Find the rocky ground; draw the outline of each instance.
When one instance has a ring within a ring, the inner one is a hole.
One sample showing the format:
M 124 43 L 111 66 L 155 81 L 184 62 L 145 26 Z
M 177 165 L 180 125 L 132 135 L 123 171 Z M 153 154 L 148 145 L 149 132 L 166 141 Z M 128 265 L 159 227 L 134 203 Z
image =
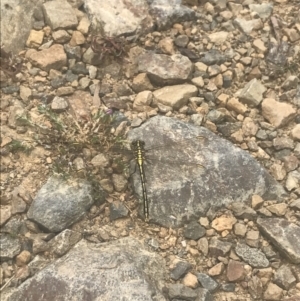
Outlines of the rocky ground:
M 159 9 L 153 4 L 148 11 L 132 0 L 132 5 L 144 13 L 133 17 L 124 13 L 128 7 L 121 7 L 120 18 L 125 18 L 121 26 L 116 26 L 116 21 L 106 20 L 106 37 L 96 35 L 93 16 L 104 13 L 95 9 L 92 1 L 71 1 L 64 3 L 47 2 L 34 10 L 34 23 L 23 51 L 16 56 L 1 51 L 1 256 L 0 283 L 3 291 L 14 294 L 6 300 L 36 300 L 25 295 L 36 290 L 31 280 L 47 283 L 49 276 L 58 293 L 60 286 L 53 281 L 56 267 L 65 262 L 74 267 L 82 277 L 90 277 L 93 269 L 109 271 L 120 265 L 119 261 L 103 256 L 100 266 L 94 265 L 99 254 L 114 253 L 132 266 L 132 257 L 138 258 L 137 273 L 132 268 L 124 274 L 126 279 L 144 279 L 139 273 L 145 266 L 145 257 L 154 269 L 147 272 L 151 289 L 134 284 L 130 292 L 141 289 L 145 301 L 155 291 L 156 300 L 300 300 L 300 85 L 299 81 L 300 55 L 300 9 L 298 1 L 279 0 L 268 3 L 213 1 L 202 3 L 186 1 L 188 6 L 163 7 Z M 163 115 L 204 127 L 230 141 L 259 161 L 284 188 L 285 195 L 269 199 L 253 194 L 244 204 L 237 202 L 215 211 L 210 211 L 196 222 L 189 222 L 183 227 L 174 229 L 146 222 L 138 214 L 138 202 L 133 196 L 122 168 L 111 159 L 109 151 L 130 128 L 136 128 L 155 115 Z M 123 276 L 116 272 L 108 276 L 106 287 L 117 288 Z M 96 251 L 82 241 L 72 249 L 81 238 L 96 244 L 106 242 Z M 121 295 L 132 296 L 126 290 L 116 295 L 111 294 L 107 300 L 115 300 Z M 150 251 L 136 241 L 126 240 L 128 236 L 145 243 Z M 85 261 L 91 259 L 85 267 L 77 268 L 76 263 Z M 120 255 L 127 244 L 132 253 Z M 111 9 L 108 5 L 103 8 L 106 17 Z M 90 295 L 77 300 L 95 300 Z M 141 29 L 132 34 L 137 23 Z M 62 194 L 67 201 L 68 207 L 61 198 Z M 38 274 L 45 270 L 49 274 Z

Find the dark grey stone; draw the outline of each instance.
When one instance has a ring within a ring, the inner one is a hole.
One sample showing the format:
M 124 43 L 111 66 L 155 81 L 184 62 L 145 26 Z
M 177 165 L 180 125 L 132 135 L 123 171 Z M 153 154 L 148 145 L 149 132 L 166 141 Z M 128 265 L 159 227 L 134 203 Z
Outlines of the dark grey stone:
M 231 204 L 231 209 L 236 217 L 237 217 L 241 219 L 245 219 L 252 220 L 257 217 L 257 214 L 255 210 L 248 206 L 240 202 L 235 202 Z
M 227 255 L 230 252 L 232 245 L 230 242 L 222 241 L 215 237 L 214 237 L 210 240 L 209 245 L 209 255 L 213 257 L 217 257 L 221 256 L 223 257 Z
M 278 133 L 277 131 L 268 131 L 267 134 L 268 134 L 268 138 L 271 140 L 272 140 L 277 137 Z
M 206 232 L 206 229 L 197 222 L 196 221 L 192 221 L 184 227 L 183 233 L 184 237 L 188 239 L 197 240 L 202 237 L 205 236 Z
M 34 221 L 47 230 L 51 232 L 58 232 L 63 230 L 83 217 L 83 216 L 91 206 L 94 201 L 92 197 L 92 187 L 88 182 L 77 180 L 77 183 L 75 179 L 71 182 L 65 181 L 59 177 L 51 177 L 38 192 L 27 213 L 28 218 Z M 78 184 L 74 185 L 74 183 Z
M 242 123 L 240 122 L 230 123 L 232 122 L 225 122 L 225 123 L 217 125 L 218 131 L 220 131 L 225 137 L 229 137 L 235 132 L 242 128 Z
M 126 206 L 125 206 L 123 202 L 117 201 L 110 204 L 110 220 L 112 221 L 117 219 L 122 218 L 127 216 L 129 211 L 128 210 Z
M 265 130 L 259 129 L 256 134 L 256 138 L 257 138 L 261 140 L 266 140 L 268 137 L 267 132 Z
M 283 161 L 284 157 L 290 156 L 291 154 L 291 150 L 287 149 L 284 149 L 276 152 L 274 152 L 274 156 L 275 158 L 280 160 Z
M 231 85 L 233 80 L 233 76 L 232 72 L 225 72 L 223 75 L 223 88 L 229 88 Z
M 207 119 L 216 124 L 219 124 L 223 122 L 225 118 L 225 114 L 224 113 L 217 110 L 211 110 L 207 115 Z
M 212 292 L 216 291 L 219 286 L 218 282 L 217 282 L 211 277 L 206 274 L 202 273 L 197 273 L 197 277 L 198 281 L 202 286 L 204 288 L 211 292 Z
M 101 83 L 99 91 L 99 96 L 102 97 L 109 93 L 111 93 L 111 85 L 107 83 Z
M 192 266 L 189 262 L 183 261 L 178 261 L 175 266 L 170 272 L 170 278 L 176 281 L 183 277 L 192 267 Z
M 191 61 L 197 61 L 199 58 L 200 57 L 196 54 L 197 53 L 187 48 L 179 47 L 178 48 L 179 52 L 184 56 L 188 57 Z
M 122 67 L 117 62 L 113 62 L 113 63 L 109 65 L 102 68 L 99 68 L 98 71 L 97 78 L 101 79 L 107 74 L 111 75 L 115 80 L 119 79 L 122 74 Z
M 244 103 L 250 106 L 250 107 L 254 107 L 258 106 L 261 102 L 263 98 L 263 93 L 267 90 L 265 86 L 259 81 L 255 78 L 254 78 L 246 84 L 239 94 L 239 100 L 243 103 Z
M 290 207 L 294 209 L 300 210 L 300 198 L 296 200 L 294 200 L 294 201 L 290 203 Z
M 212 65 L 216 64 L 219 65 L 223 64 L 227 60 L 225 55 L 221 52 L 219 50 L 213 49 L 206 52 L 203 58 L 201 58 L 201 62 L 202 62 L 207 65 Z
M 160 245 L 158 240 L 154 238 L 152 238 L 146 243 L 155 250 L 158 250 Z
M 264 246 L 263 245 L 262 250 L 266 256 L 269 260 L 273 260 L 274 258 L 278 257 L 278 254 L 274 251 L 272 246 L 270 245 L 266 246 Z
M 176 298 L 178 299 L 189 300 L 187 301 L 191 300 L 191 301 L 196 299 L 197 295 L 197 291 L 185 286 L 182 284 L 170 284 L 168 287 L 168 295 L 171 301 L 172 300 Z
M 17 85 L 9 85 L 11 86 L 3 87 L 2 90 L 5 94 L 12 94 L 20 91 L 20 87 Z
M 197 297 L 195 301 L 214 301 L 214 298 L 208 290 L 204 288 L 198 288 L 197 290 L 196 288 L 197 296 Z
M 261 4 L 249 4 L 249 7 L 250 11 L 255 12 L 257 13 L 259 17 L 265 21 L 266 20 L 271 16 L 273 9 L 273 5 L 269 3 L 263 3 Z
M 209 102 L 209 101 L 214 102 L 215 102 L 216 98 L 215 93 L 211 92 L 206 92 L 202 94 L 204 95 L 203 96 L 205 100 Z
M 103 96 L 102 101 L 105 105 L 106 106 L 111 109 L 126 109 L 127 107 L 126 102 L 120 101 L 122 100 L 118 97 L 117 97 L 116 93 L 110 93 L 110 94 Z
M 35 21 L 33 24 L 33 29 L 38 30 L 42 30 L 45 25 L 44 21 Z
M 265 255 L 259 250 L 255 248 L 252 248 L 244 244 L 238 243 L 236 247 L 235 248 L 236 254 L 240 257 L 247 263 L 253 267 L 260 268 L 265 268 L 269 266 L 269 262 Z
M 288 266 L 284 265 L 282 265 L 276 272 L 274 276 L 273 282 L 283 289 L 285 290 L 289 290 L 291 287 L 291 286 L 295 284 L 297 280 L 296 279 L 292 272 L 292 271 Z
M 64 85 L 66 81 L 64 76 L 57 76 L 56 78 L 52 79 L 50 83 L 52 87 L 56 89 L 63 86 Z
M 287 137 L 275 137 L 277 138 L 273 139 L 273 145 L 275 149 L 275 150 L 290 149 L 294 149 L 294 143 L 292 139 Z
M 220 288 L 222 290 L 226 292 L 234 292 L 235 290 L 236 285 L 233 283 L 225 283 L 221 285 Z
M 65 75 L 65 78 L 67 82 L 72 82 L 76 80 L 78 80 L 78 75 L 73 73 L 71 70 L 68 70 Z
M 1 245 L 0 260 L 3 261 L 4 261 L 12 259 L 21 252 L 21 244 L 18 238 L 14 237 L 10 234 L 6 234 L 2 233 L 0 236 L 0 247 Z
M 300 227 L 282 218 L 257 218 L 257 224 L 263 235 L 272 242 L 276 249 L 286 256 L 292 263 L 299 264 L 300 262 L 300 243 L 299 245 L 300 237 Z
M 187 35 L 180 35 L 176 37 L 174 43 L 175 41 L 175 45 L 181 47 L 186 47 L 189 41 L 189 39 Z
M 113 92 L 114 92 L 119 96 L 128 96 L 134 94 L 134 93 L 127 84 L 123 83 L 116 83 L 113 87 Z
M 227 20 L 229 21 L 224 22 L 221 24 L 221 28 L 226 30 L 227 32 L 231 32 L 235 30 L 235 28 L 233 24 L 233 21 L 231 20 Z
M 81 58 L 81 50 L 80 46 L 73 46 L 75 47 L 68 45 L 70 44 L 65 44 L 64 47 L 65 52 L 66 52 L 68 60 L 69 59 L 73 59 L 80 60 Z
M 22 227 L 24 227 L 24 221 L 19 217 L 21 216 L 14 216 L 10 218 L 6 224 L 1 226 L 0 231 L 2 233 L 8 233 L 14 236 L 18 235 L 20 232 Z
M 71 69 L 71 71 L 75 74 L 82 74 L 87 75 L 89 72 L 84 63 L 80 62 L 76 63 Z
M 294 97 L 292 98 L 291 102 L 299 108 L 300 106 L 300 85 L 298 85 L 296 89 L 296 93 Z M 300 123 L 300 117 L 298 114 L 295 119 L 298 120 L 294 122 L 299 123 Z

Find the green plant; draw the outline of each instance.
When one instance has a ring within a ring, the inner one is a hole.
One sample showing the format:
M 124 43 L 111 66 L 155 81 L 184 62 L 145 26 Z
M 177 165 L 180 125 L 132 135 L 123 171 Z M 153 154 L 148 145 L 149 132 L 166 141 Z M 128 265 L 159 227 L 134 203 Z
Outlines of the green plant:
M 15 140 L 14 138 L 8 145 L 8 150 L 13 153 L 17 153 L 18 151 L 23 152 L 26 154 L 28 154 L 32 151 L 33 147 L 31 144 L 25 141 Z

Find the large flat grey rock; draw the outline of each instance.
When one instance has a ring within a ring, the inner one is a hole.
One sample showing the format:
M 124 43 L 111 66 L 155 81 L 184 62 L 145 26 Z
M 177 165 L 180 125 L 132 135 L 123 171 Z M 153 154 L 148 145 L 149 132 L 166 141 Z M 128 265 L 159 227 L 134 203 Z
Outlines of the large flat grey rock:
M 41 300 L 45 301 L 62 300 L 82 301 L 85 300 L 101 300 L 110 301 L 125 300 L 164 301 L 166 300 L 161 293 L 163 282 L 166 277 L 165 264 L 161 257 L 147 251 L 137 240 L 130 238 L 125 238 L 120 240 L 99 244 L 92 244 L 82 240 L 67 254 L 45 268 L 23 283 L 17 288 L 3 294 L 2 291 L 1 298 L 2 301 L 26 301 Z
M 233 202 L 246 202 L 254 193 L 268 199 L 278 199 L 285 194 L 283 187 L 277 183 L 259 163 L 246 152 L 236 147 L 228 141 L 219 137 L 205 128 L 182 122 L 168 117 L 156 116 L 148 121 L 140 127 L 130 131 L 128 136 L 129 140 L 140 139 L 144 140 L 147 148 L 155 147 L 150 153 L 150 159 L 145 165 L 146 187 L 149 200 L 149 219 L 164 226 L 180 226 L 188 220 L 205 215 L 209 208 L 218 208 Z M 139 174 L 135 172 L 132 177 L 134 190 L 142 201 L 142 192 Z M 199 134 L 204 139 L 196 139 Z M 167 147 L 156 147 L 164 145 Z
M 152 0 L 148 1 L 150 8 L 150 12 L 157 26 L 160 30 L 167 28 L 173 24 L 191 20 L 195 18 L 195 11 L 183 5 L 181 0 Z
M 146 33 L 150 31 L 154 24 L 152 18 L 149 13 L 149 7 L 146 0 L 133 0 L 129 1 L 115 0 L 108 1 L 90 0 L 86 0 L 84 6 L 91 22 L 92 28 L 94 32 L 106 34 L 106 36 L 131 35 L 141 32 Z
M 259 218 L 257 221 L 259 228 L 263 234 L 265 236 L 273 243 L 275 247 L 289 259 L 292 263 L 299 264 L 300 262 L 300 227 L 292 223 L 285 219 L 281 218 Z
M 129 35 L 140 34 L 144 35 L 152 30 L 156 26 L 160 30 L 168 27 L 175 23 L 191 20 L 195 17 L 195 11 L 181 4 L 181 0 L 154 0 L 150 1 L 144 0 L 130 0 L 126 1 L 120 0 L 103 1 L 99 0 L 86 0 L 84 6 L 91 22 L 93 32 L 106 35 L 107 36 Z
M 53 0 L 55 1 L 50 1 L 43 4 L 43 10 L 45 18 L 46 23 L 50 26 L 52 30 L 76 28 L 76 27 L 78 23 L 76 15 L 71 5 L 65 0 Z
M 32 27 L 33 13 L 35 8 L 42 4 L 43 0 L 0 0 L 1 25 L 0 44 L 4 46 L 5 51 L 11 51 L 15 54 L 24 49 L 26 41 Z

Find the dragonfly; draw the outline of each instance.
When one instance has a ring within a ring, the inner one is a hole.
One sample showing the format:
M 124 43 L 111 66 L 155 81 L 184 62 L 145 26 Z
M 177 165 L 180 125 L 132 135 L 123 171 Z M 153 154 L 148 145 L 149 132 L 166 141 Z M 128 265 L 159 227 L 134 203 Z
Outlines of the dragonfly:
M 132 155 L 131 159 L 135 161 L 134 171 L 132 172 L 130 176 L 134 175 L 138 168 L 139 179 L 140 177 L 141 192 L 143 200 L 143 213 L 145 221 L 149 221 L 149 198 L 147 192 L 147 172 L 145 166 L 149 167 L 147 168 L 148 172 L 151 168 L 155 169 L 155 164 L 165 164 L 170 167 L 175 169 L 176 166 L 181 168 L 184 166 L 189 166 L 190 169 L 200 168 L 204 168 L 204 165 L 198 161 L 192 160 L 186 158 L 185 154 L 179 156 L 178 151 L 186 148 L 192 142 L 196 141 L 200 142 L 202 140 L 206 137 L 198 135 L 193 137 L 184 139 L 176 140 L 146 148 L 146 142 L 140 139 L 135 139 L 131 141 L 130 147 L 130 151 Z M 168 151 L 168 156 L 166 157 L 165 155 Z M 169 154 L 170 149 L 172 149 L 170 153 Z

